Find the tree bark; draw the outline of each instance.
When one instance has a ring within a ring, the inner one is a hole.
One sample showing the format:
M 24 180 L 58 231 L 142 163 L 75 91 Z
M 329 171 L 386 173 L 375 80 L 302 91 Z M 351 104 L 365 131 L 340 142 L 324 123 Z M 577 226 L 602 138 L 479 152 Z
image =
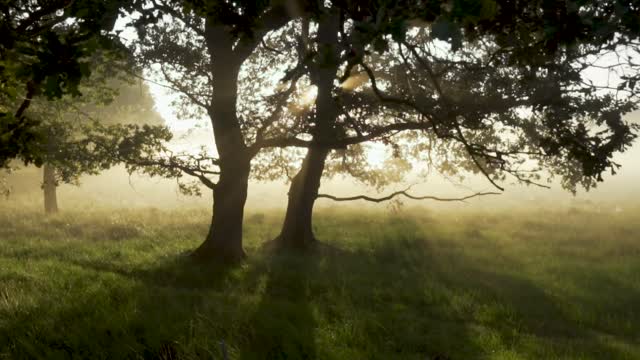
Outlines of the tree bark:
M 215 260 L 225 263 L 239 262 L 245 256 L 242 245 L 242 229 L 244 208 L 246 201 L 251 157 L 245 143 L 236 110 L 239 71 L 244 59 L 233 52 L 233 37 L 220 25 L 206 24 L 206 38 L 209 51 L 214 62 L 211 67 L 212 78 L 215 89 L 208 112 L 212 125 L 214 138 L 219 159 L 220 169 L 219 179 L 213 191 L 213 213 L 210 229 L 204 242 L 193 254 L 197 259 L 206 261 Z
M 249 162 L 239 159 L 233 166 L 221 171 L 221 176 L 213 192 L 214 199 L 213 204 L 213 212 L 211 224 L 207 237 L 201 246 L 194 252 L 194 256 L 201 260 L 216 260 L 226 263 L 234 263 L 242 260 L 245 256 L 242 244 L 243 233 L 242 229 L 244 208 L 246 201 L 250 168 Z
M 307 248 L 315 243 L 315 237 L 313 232 L 312 217 L 314 204 L 317 197 L 326 158 L 330 149 L 318 147 L 311 147 L 308 151 L 300 170 L 292 180 L 288 196 L 287 210 L 281 232 L 276 241 L 283 247 L 295 249 L 302 249 Z
M 331 149 L 318 144 L 333 138 L 335 124 L 338 114 L 338 109 L 332 94 L 334 80 L 337 72 L 339 52 L 337 48 L 338 41 L 339 19 L 337 12 L 329 10 L 322 16 L 318 27 L 319 53 L 325 55 L 318 59 L 312 71 L 312 78 L 318 89 L 318 94 L 316 100 L 315 127 L 313 133 L 313 140 L 315 144 L 310 147 L 300 170 L 293 179 L 290 188 L 286 215 L 280 235 L 276 239 L 277 244 L 282 247 L 297 250 L 307 248 L 316 242 L 313 232 L 312 221 L 313 207 L 317 196 L 326 159 Z
M 43 184 L 44 202 L 44 206 L 45 214 L 53 214 L 58 212 L 57 193 L 57 183 L 55 177 L 55 171 L 54 167 L 46 163 L 43 166 Z

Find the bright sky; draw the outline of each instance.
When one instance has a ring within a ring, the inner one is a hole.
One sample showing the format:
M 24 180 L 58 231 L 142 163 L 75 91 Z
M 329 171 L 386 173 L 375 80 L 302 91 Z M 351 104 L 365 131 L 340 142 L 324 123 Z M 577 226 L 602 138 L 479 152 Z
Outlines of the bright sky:
M 175 93 L 157 83 L 152 82 L 148 82 L 151 92 L 156 102 L 156 109 L 165 120 L 170 128 L 178 132 L 184 132 L 199 126 L 209 126 L 209 119 L 178 119 L 175 110 L 172 106 L 172 103 L 177 97 Z M 598 85 L 614 84 L 619 81 L 619 77 L 613 72 L 606 69 L 598 68 L 590 68 L 584 71 L 585 77 Z M 117 22 L 114 31 L 121 31 L 120 36 L 126 41 L 135 40 L 137 36 L 134 29 L 124 27 L 129 20 L 125 18 L 120 18 Z M 302 105 L 307 105 L 313 103 L 316 93 L 315 89 L 311 89 L 302 99 Z M 598 59 L 598 65 L 606 65 L 616 62 L 615 56 L 606 56 Z M 348 88 L 352 86 L 351 82 L 357 83 L 355 86 L 359 85 L 363 82 L 361 78 L 355 79 L 346 80 L 343 86 Z M 640 54 L 630 54 L 636 62 L 640 62 Z M 161 79 L 157 82 L 162 83 Z
M 165 120 L 168 126 L 173 130 L 181 133 L 187 131 L 196 127 L 209 126 L 209 119 L 204 118 L 188 119 L 178 119 L 172 103 L 177 97 L 175 93 L 155 82 L 147 82 L 150 88 L 151 93 L 155 100 L 157 110 Z M 590 68 L 584 71 L 585 78 L 597 85 L 603 86 L 609 84 L 617 84 L 619 81 L 619 77 L 616 73 L 600 68 Z M 312 104 L 317 93 L 317 89 L 311 87 L 308 92 L 301 98 L 301 105 L 308 105 Z M 599 64 L 603 64 L 611 63 L 616 60 L 612 56 L 599 59 Z M 343 86 L 347 87 L 351 86 L 351 82 L 357 82 L 361 84 L 360 79 L 348 79 Z
M 215 152 L 212 134 L 210 128 L 210 122 L 209 118 L 199 119 L 177 119 L 176 110 L 171 103 L 177 99 L 177 94 L 159 84 L 163 82 L 159 79 L 153 79 L 160 83 L 148 82 L 151 93 L 155 100 L 155 107 L 175 135 L 174 146 L 175 150 L 190 151 L 197 152 L 203 146 L 211 152 Z M 619 77 L 606 69 L 600 68 L 589 68 L 584 73 L 585 77 L 598 85 L 614 84 L 619 81 Z M 386 155 L 386 149 L 381 145 L 371 147 L 369 153 L 370 160 L 374 164 L 382 162 Z M 301 105 L 310 105 L 314 102 L 317 91 L 311 87 L 308 92 L 301 97 Z M 633 157 L 629 154 L 625 154 L 619 158 L 622 163 L 627 165 L 622 172 L 628 176 L 631 172 L 635 176 L 635 169 L 630 169 L 629 163 Z M 136 35 L 134 31 L 123 28 L 124 20 L 116 24 L 116 29 L 124 30 L 120 36 L 126 39 L 135 39 Z M 617 60 L 612 57 L 599 58 L 598 65 L 604 65 L 613 63 Z M 349 79 L 358 84 L 353 85 L 348 79 L 343 86 L 347 88 L 360 85 L 363 79 Z M 631 153 L 636 153 L 638 149 L 637 144 Z M 630 115 L 638 119 L 638 113 Z M 638 60 L 638 54 L 634 54 L 634 58 Z

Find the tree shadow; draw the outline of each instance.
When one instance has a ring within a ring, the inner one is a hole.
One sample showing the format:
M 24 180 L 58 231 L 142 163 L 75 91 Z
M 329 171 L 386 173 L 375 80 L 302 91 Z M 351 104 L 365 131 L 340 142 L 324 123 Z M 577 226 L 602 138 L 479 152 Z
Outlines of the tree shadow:
M 251 269 L 252 276 L 261 277 L 258 287 L 261 294 L 260 301 L 248 322 L 246 337 L 237 358 L 245 360 L 262 359 L 317 359 L 315 339 L 316 321 L 314 317 L 310 280 L 320 276 L 318 265 L 326 251 L 323 245 L 317 244 L 311 248 L 302 251 L 276 250 L 268 243 L 260 249 L 263 254 L 260 261 Z
M 52 299 L 44 297 L 28 311 L 0 321 L 0 345 L 9 344 L 13 357 L 32 358 L 108 357 L 114 358 L 176 359 L 183 358 L 222 359 L 221 341 L 229 353 L 229 359 L 340 359 L 356 358 L 379 359 L 469 359 L 489 356 L 493 347 L 509 348 L 519 356 L 544 358 L 543 349 L 532 349 L 522 345 L 523 338 L 532 337 L 554 347 L 554 354 L 563 354 L 565 344 L 581 340 L 585 345 L 584 354 L 605 354 L 610 358 L 625 358 L 625 353 L 603 340 L 602 334 L 630 339 L 632 333 L 596 323 L 586 323 L 572 316 L 570 303 L 518 271 L 521 262 L 500 252 L 500 247 L 491 247 L 496 256 L 489 258 L 474 256 L 424 232 L 424 224 L 405 219 L 399 226 L 404 230 L 378 234 L 364 246 L 342 246 L 346 242 L 327 240 L 308 253 L 276 253 L 267 247 L 255 251 L 245 263 L 234 267 L 205 265 L 191 261 L 187 255 L 167 256 L 141 266 L 67 253 L 65 248 L 20 253 L 24 260 L 52 259 L 65 265 L 67 279 L 61 285 L 75 284 L 71 290 L 78 298 Z M 603 273 L 594 272 L 609 293 L 626 295 L 620 302 L 629 305 L 640 298 L 637 291 Z M 572 299 L 588 309 L 597 307 L 596 289 L 589 289 L 589 294 Z M 578 273 L 566 273 L 581 286 Z M 469 232 L 470 236 L 481 237 L 482 232 Z M 484 343 L 488 333 L 494 343 Z M 5 274 L 0 281 L 13 281 Z M 27 276 L 14 281 L 30 281 Z
M 45 294 L 37 294 L 39 299 L 28 307 L 21 307 L 19 313 L 11 314 L 0 322 L 0 348 L 10 349 L 11 358 L 40 359 L 61 358 L 108 358 L 181 359 L 185 353 L 184 342 L 191 323 L 206 302 L 219 299 L 231 280 L 234 267 L 201 264 L 193 261 L 185 254 L 172 257 L 166 257 L 150 266 L 131 266 L 102 259 L 92 259 L 60 251 L 46 251 L 23 252 L 20 257 L 28 263 L 40 261 L 61 274 L 52 273 L 51 283 L 73 283 L 67 298 L 52 298 Z M 189 353 L 203 359 L 217 359 L 220 355 L 216 339 L 209 344 L 189 349 Z M 10 282 L 24 281 L 12 273 Z M 96 281 L 99 285 L 94 287 L 91 281 Z M 60 292 L 56 291 L 52 295 L 60 296 Z M 62 281 L 56 276 L 65 277 Z
M 615 329 L 606 321 L 587 322 L 576 315 L 581 311 L 593 312 L 602 308 L 607 298 L 605 292 L 616 297 L 615 304 L 622 306 L 640 301 L 640 292 L 601 270 L 590 268 L 586 274 L 566 264 L 560 274 L 556 274 L 558 279 L 574 285 L 585 292 L 584 296 L 566 296 L 525 275 L 522 260 L 506 254 L 497 246 L 492 246 L 493 257 L 489 258 L 473 257 L 463 251 L 450 252 L 447 256 L 441 256 L 443 252 L 428 241 L 421 241 L 413 245 L 425 247 L 423 261 L 428 262 L 427 269 L 439 283 L 450 289 L 462 291 L 470 296 L 471 302 L 460 313 L 471 326 L 478 325 L 497 332 L 502 344 L 516 344 L 529 336 L 534 336 L 550 347 L 546 349 L 526 349 L 528 355 L 544 357 L 550 349 L 561 354 L 576 352 L 561 346 L 578 341 L 582 343 L 580 351 L 585 354 L 606 354 L 610 358 L 629 358 L 629 354 L 609 340 L 614 337 L 634 344 L 634 337 L 624 329 Z M 610 306 L 604 312 L 611 314 L 620 310 Z M 478 238 L 475 242 L 483 240 L 480 232 L 473 231 Z M 632 315 L 629 306 L 625 314 Z M 472 335 L 468 341 L 475 341 Z

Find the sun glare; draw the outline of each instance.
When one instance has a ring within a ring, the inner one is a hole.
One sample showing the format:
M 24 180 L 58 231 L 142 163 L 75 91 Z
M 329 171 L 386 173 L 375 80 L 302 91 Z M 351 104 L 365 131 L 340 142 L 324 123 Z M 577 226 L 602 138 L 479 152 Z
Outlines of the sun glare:
M 345 90 L 351 91 L 356 89 L 361 86 L 368 81 L 368 76 L 364 73 L 359 73 L 352 75 L 343 82 L 340 85 L 341 88 Z
M 297 103 L 298 106 L 305 108 L 307 108 L 314 104 L 316 99 L 318 90 L 316 86 L 312 85 L 307 88 L 304 91 L 300 97 Z

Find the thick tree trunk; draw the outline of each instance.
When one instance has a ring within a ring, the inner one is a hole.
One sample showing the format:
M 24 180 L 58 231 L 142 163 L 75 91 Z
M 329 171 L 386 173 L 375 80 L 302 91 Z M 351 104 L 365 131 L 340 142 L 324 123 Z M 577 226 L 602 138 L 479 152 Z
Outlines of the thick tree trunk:
M 213 212 L 211 226 L 205 241 L 194 253 L 195 257 L 202 260 L 216 259 L 223 262 L 232 263 L 242 260 L 245 255 L 242 244 L 243 231 L 242 233 L 244 207 L 246 202 L 250 167 L 248 160 L 239 159 L 229 167 L 225 167 L 225 171 L 221 171 L 221 176 L 214 190 Z
M 310 147 L 304 160 L 301 169 L 292 181 L 289 193 L 287 210 L 281 233 L 276 241 L 280 247 L 294 249 L 304 249 L 315 243 L 312 225 L 313 206 L 317 197 L 326 158 L 330 151 L 329 147 L 321 146 L 323 142 L 331 140 L 334 134 L 334 127 L 338 114 L 338 110 L 332 93 L 334 80 L 338 67 L 338 57 L 339 53 L 337 48 L 339 25 L 339 17 L 337 12 L 329 10 L 321 18 L 318 29 L 319 53 L 327 55 L 318 59 L 312 72 L 312 78 L 318 89 L 318 93 L 316 101 L 316 125 L 313 132 L 314 145 Z
M 313 207 L 317 197 L 326 158 L 330 149 L 319 147 L 311 147 L 308 151 L 300 170 L 293 179 L 289 190 L 287 210 L 281 232 L 276 241 L 283 247 L 295 249 L 304 249 L 315 243 L 315 237 L 313 231 L 312 221 Z
M 234 126 L 234 121 L 226 122 L 235 117 L 235 96 L 231 104 L 227 103 L 228 99 L 218 99 L 219 101 L 210 112 L 214 130 L 214 135 L 219 156 L 220 170 L 219 179 L 213 191 L 213 215 L 209 232 L 203 244 L 195 251 L 194 256 L 201 260 L 215 260 L 226 263 L 232 263 L 240 261 L 244 256 L 242 244 L 242 234 L 243 214 L 247 196 L 251 159 L 242 138 L 239 126 Z
M 219 179 L 213 191 L 213 212 L 211 226 L 205 241 L 193 254 L 199 260 L 214 260 L 225 263 L 239 262 L 244 256 L 242 241 L 242 233 L 243 215 L 247 194 L 251 158 L 246 147 L 236 112 L 238 75 L 244 59 L 233 53 L 233 38 L 220 25 L 206 24 L 208 48 L 214 61 L 212 65 L 212 79 L 215 86 L 211 105 L 208 109 L 208 114 L 211 120 L 216 147 L 219 159 L 220 173 Z
M 43 167 L 43 182 L 44 204 L 44 209 L 46 214 L 53 214 L 58 212 L 57 193 L 57 185 L 55 177 L 55 169 L 50 165 L 45 163 Z

